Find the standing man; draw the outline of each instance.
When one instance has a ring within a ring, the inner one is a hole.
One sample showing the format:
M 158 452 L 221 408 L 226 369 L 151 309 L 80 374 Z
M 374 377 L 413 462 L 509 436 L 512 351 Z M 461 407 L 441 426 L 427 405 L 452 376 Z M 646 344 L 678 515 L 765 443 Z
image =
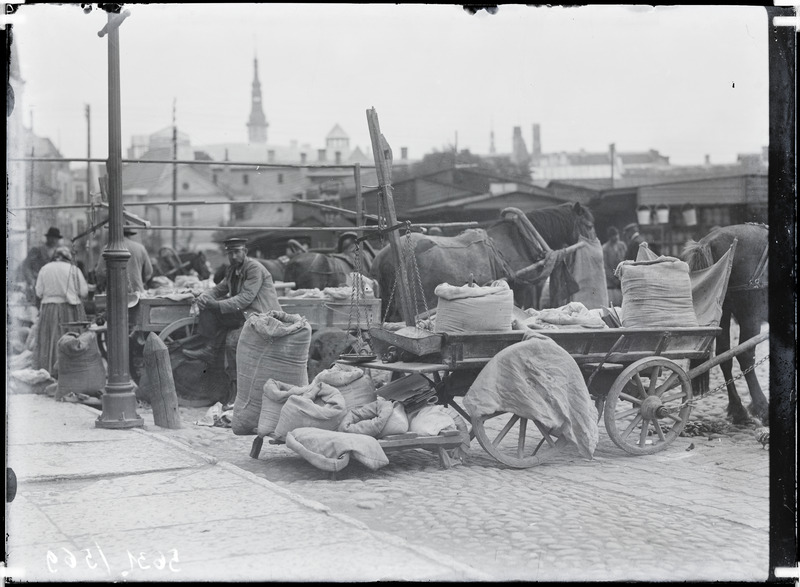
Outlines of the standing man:
M 239 328 L 244 325 L 246 318 L 245 313 L 265 313 L 271 310 L 281 310 L 273 280 L 268 270 L 257 260 L 247 256 L 246 240 L 241 238 L 231 238 L 223 241 L 229 266 L 222 281 L 211 289 L 201 294 L 197 299 L 197 304 L 200 310 L 199 317 L 198 332 L 205 340 L 204 346 L 196 350 L 183 349 L 183 354 L 190 359 L 213 362 L 217 353 L 224 344 L 228 332 Z
M 611 226 L 606 230 L 607 240 L 602 246 L 609 303 L 620 308 L 622 304 L 622 299 L 621 284 L 619 278 L 614 274 L 618 264 L 626 259 L 627 248 L 624 242 L 620 240 L 618 228 Z
M 20 279 L 25 282 L 28 296 L 31 301 L 39 272 L 45 264 L 49 263 L 52 259 L 56 249 L 59 246 L 62 236 L 59 229 L 51 226 L 45 234 L 46 242 L 32 248 L 23 262 L 20 268 Z
M 624 227 L 623 231 L 627 244 L 625 259 L 635 261 L 637 256 L 640 244 L 646 242 L 639 232 L 638 224 L 634 223 L 630 223 Z
M 131 239 L 137 232 L 130 226 L 125 226 L 123 230 L 124 244 L 131 254 L 126 266 L 127 272 L 127 293 L 146 292 L 146 285 L 153 276 L 153 267 L 149 254 L 144 246 L 140 243 Z M 95 269 L 97 285 L 100 291 L 105 291 L 107 283 L 107 271 L 104 257 L 101 254 Z

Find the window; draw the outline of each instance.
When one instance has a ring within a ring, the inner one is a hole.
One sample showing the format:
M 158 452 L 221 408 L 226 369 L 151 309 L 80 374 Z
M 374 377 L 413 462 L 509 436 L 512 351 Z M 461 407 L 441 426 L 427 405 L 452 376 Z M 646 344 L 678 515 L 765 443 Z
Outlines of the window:
M 212 180 L 215 185 L 218 183 L 218 176 L 215 172 L 212 176 Z
M 183 182 L 182 187 L 183 190 L 187 190 L 189 189 L 189 185 L 188 182 Z
M 244 186 L 249 184 L 249 177 L 247 174 L 243 174 L 242 178 Z
M 279 173 L 277 177 L 277 180 L 278 184 L 283 184 L 284 180 L 284 177 L 282 173 Z
M 179 226 L 190 226 L 194 224 L 194 211 L 180 211 L 179 216 Z
M 246 218 L 248 214 L 249 208 L 248 204 L 237 204 L 235 203 L 231 205 L 231 220 L 242 220 Z

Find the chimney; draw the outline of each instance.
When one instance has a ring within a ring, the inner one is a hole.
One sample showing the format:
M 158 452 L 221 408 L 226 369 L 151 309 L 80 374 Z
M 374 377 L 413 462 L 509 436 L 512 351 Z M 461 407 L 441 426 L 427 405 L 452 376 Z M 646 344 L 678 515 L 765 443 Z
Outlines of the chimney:
M 300 155 L 301 164 L 305 164 L 307 159 L 307 156 L 305 152 L 302 152 Z
M 325 162 L 326 160 L 326 150 L 324 149 L 318 149 L 318 161 L 321 162 Z
M 335 162 L 337 165 L 341 164 L 341 153 L 340 151 L 336 151 L 335 154 Z
M 520 126 L 513 127 L 512 152 L 512 162 L 519 164 L 528 164 L 530 161 L 529 153 L 522 137 L 521 128 Z
M 275 161 L 275 150 L 271 149 L 267 151 L 268 158 L 268 162 L 270 163 L 274 163 Z
M 707 166 L 711 165 L 710 159 L 710 155 L 706 154 L 704 158 L 705 158 L 705 163 L 703 163 Z
M 408 148 L 406 147 L 401 147 L 401 160 L 407 160 L 408 158 Z
M 536 123 L 533 126 L 533 132 L 532 153 L 533 157 L 537 158 L 540 157 L 541 153 L 540 124 Z

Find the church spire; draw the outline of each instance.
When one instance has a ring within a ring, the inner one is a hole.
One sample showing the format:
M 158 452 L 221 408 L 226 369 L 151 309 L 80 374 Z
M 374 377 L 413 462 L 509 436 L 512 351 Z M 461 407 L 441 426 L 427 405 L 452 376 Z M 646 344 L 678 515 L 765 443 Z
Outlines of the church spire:
M 252 84 L 252 101 L 250 117 L 247 124 L 248 130 L 248 143 L 267 143 L 267 132 L 268 124 L 262 108 L 262 104 L 261 85 L 258 76 L 258 62 L 257 57 L 254 57 L 254 78 Z

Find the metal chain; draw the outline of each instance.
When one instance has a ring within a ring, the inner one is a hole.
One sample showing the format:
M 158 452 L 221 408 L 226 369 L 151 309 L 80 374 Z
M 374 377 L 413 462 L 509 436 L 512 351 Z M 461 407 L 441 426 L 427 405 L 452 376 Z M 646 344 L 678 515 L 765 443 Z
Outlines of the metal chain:
M 355 276 L 351 286 L 351 290 L 348 326 L 345 336 L 345 340 L 348 340 L 348 336 L 352 329 L 353 313 L 355 308 L 356 322 L 356 343 L 358 347 L 357 352 L 359 353 L 365 348 L 366 344 L 363 337 L 363 332 L 361 326 L 361 305 L 363 297 L 363 281 L 361 271 L 361 251 L 359 242 L 356 239 L 355 246 Z M 367 329 L 369 329 L 369 318 L 367 314 Z
M 416 283 L 420 296 L 422 297 L 423 305 L 425 309 L 426 317 L 429 313 L 429 309 L 427 303 L 427 301 L 422 283 L 420 274 L 415 254 L 412 251 L 411 258 L 413 266 L 413 271 L 416 278 Z M 407 221 L 407 237 L 410 247 L 411 239 L 411 225 L 410 221 Z M 415 298 L 415 312 L 417 307 Z
M 697 400 L 706 398 L 708 396 L 716 393 L 721 390 L 726 388 L 730 384 L 740 379 L 770 358 L 768 354 L 754 364 L 735 376 L 721 384 L 712 390 L 701 393 L 700 397 L 694 398 L 689 402 L 685 402 L 676 407 L 666 410 L 670 413 L 674 413 L 680 411 L 687 405 L 694 406 Z

